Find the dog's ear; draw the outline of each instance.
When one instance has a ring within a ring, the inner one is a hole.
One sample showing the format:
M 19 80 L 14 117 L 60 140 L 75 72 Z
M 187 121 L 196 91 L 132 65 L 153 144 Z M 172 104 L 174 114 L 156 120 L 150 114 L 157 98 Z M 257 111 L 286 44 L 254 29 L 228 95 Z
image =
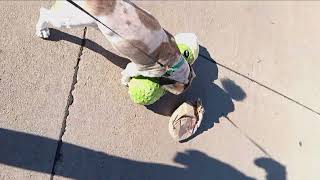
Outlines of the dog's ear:
M 183 92 L 184 92 L 186 85 L 182 83 L 178 82 L 177 82 L 173 84 L 162 85 L 161 87 L 166 90 L 173 94 L 178 95 L 182 93 Z

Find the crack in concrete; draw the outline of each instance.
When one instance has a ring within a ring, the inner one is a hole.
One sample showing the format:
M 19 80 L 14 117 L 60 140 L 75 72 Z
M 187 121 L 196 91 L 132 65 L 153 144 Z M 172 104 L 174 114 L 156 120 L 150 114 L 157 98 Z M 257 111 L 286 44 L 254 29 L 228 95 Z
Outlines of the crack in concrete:
M 50 180 L 53 180 L 55 173 L 57 162 L 62 159 L 61 158 L 62 154 L 61 153 L 61 148 L 63 143 L 62 138 L 66 130 L 66 122 L 69 115 L 69 109 L 72 104 L 73 104 L 74 98 L 73 94 L 72 93 L 74 90 L 77 83 L 77 79 L 78 75 L 79 65 L 83 51 L 86 41 L 86 37 L 87 27 L 85 27 L 83 31 L 82 41 L 81 44 L 77 58 L 77 60 L 76 64 L 74 68 L 73 80 L 71 84 L 71 86 L 68 97 L 67 102 L 64 113 L 64 115 L 60 132 L 59 137 L 58 143 L 51 172 Z
M 267 157 L 272 158 L 272 156 L 260 145 L 248 135 L 240 128 L 228 117 L 227 116 L 223 116 L 237 129 L 238 129 L 241 134 L 246 138 L 256 147 L 266 155 Z

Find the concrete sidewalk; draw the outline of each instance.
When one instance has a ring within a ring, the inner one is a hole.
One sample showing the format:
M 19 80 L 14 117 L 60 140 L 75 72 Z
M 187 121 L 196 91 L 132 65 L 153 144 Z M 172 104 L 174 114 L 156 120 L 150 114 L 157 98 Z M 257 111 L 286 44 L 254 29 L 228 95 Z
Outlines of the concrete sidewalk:
M 167 95 L 154 105 L 146 107 L 133 104 L 128 97 L 127 88 L 120 84 L 120 73 L 128 61 L 116 55 L 110 45 L 99 31 L 92 29 L 57 30 L 53 28 L 51 40 L 42 40 L 34 36 L 35 26 L 40 6 L 49 6 L 49 2 L 12 2 L 6 1 L 0 3 L 3 10 L 0 15 L 4 27 L 0 36 L 0 127 L 0 179 L 49 179 L 52 174 L 54 179 L 240 179 L 294 180 L 309 179 L 317 179 L 319 175 L 316 163 L 320 160 L 320 147 L 317 138 L 320 134 L 320 107 L 318 103 L 320 88 L 317 68 L 320 64 L 318 51 L 320 26 L 316 22 L 320 15 L 320 4 L 305 2 L 268 2 L 158 1 L 137 1 L 136 3 L 150 12 L 173 34 L 180 32 L 196 32 L 201 42 L 201 55 L 194 65 L 197 76 L 191 88 L 182 96 Z M 202 98 L 206 112 L 203 123 L 196 137 L 185 143 L 175 143 L 170 137 L 168 131 L 168 113 L 184 100 Z M 62 134 L 62 143 L 57 142 Z M 218 61 L 218 65 L 211 61 Z
M 52 41 L 45 41 L 35 37 L 35 25 L 37 21 L 40 7 L 42 6 L 46 7 L 50 3 L 42 1 L 0 1 L 1 10 L 0 15 L 1 23 L 0 46 L 0 92 L 1 96 L 0 105 L 0 179 L 49 179 L 54 159 L 56 153 L 57 143 L 53 141 L 45 144 L 40 141 L 26 141 L 23 137 L 17 138 L 6 133 L 6 130 L 13 130 L 51 138 L 58 139 L 60 132 L 66 105 L 74 72 L 73 67 L 76 65 L 77 55 L 81 46 L 63 41 L 56 42 Z M 70 33 L 81 37 L 82 33 L 81 29 L 68 31 Z

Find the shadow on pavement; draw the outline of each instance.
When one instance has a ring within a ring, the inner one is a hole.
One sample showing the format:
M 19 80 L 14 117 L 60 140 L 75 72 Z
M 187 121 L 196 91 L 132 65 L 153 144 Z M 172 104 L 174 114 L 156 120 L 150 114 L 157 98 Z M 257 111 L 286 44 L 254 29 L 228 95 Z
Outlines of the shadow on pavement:
M 272 159 L 263 157 L 264 158 L 259 158 L 255 160 L 255 164 L 259 167 L 263 168 L 266 172 L 266 180 L 286 180 L 286 170 L 285 166 L 282 165 L 278 162 Z
M 220 117 L 227 116 L 229 113 L 234 111 L 234 104 L 232 100 L 240 101 L 246 99 L 246 94 L 241 87 L 235 84 L 235 82 L 229 79 L 222 79 L 221 82 L 226 91 L 219 87 L 218 85 L 214 84 L 214 81 L 218 79 L 218 68 L 214 61 L 211 57 L 206 48 L 200 46 L 200 55 L 197 60 L 193 65 L 194 70 L 197 76 L 193 81 L 191 87 L 187 91 L 182 94 L 178 96 L 173 95 L 169 93 L 163 97 L 157 102 L 153 105 L 147 106 L 147 108 L 159 114 L 170 116 L 177 107 L 185 101 L 194 100 L 201 98 L 205 111 L 204 117 L 201 125 L 194 136 L 192 138 L 208 130 L 214 126 L 214 123 L 218 123 Z
M 185 167 L 178 167 L 170 165 L 137 161 L 114 156 L 101 152 L 68 143 L 63 143 L 62 148 L 62 153 L 58 161 L 58 167 L 55 172 L 55 175 L 76 179 L 137 179 L 141 180 L 146 179 L 162 179 L 174 180 L 178 179 L 191 180 L 207 180 L 211 179 L 228 180 L 250 180 L 255 179 L 244 174 L 233 167 L 219 160 L 208 156 L 200 151 L 192 150 L 177 153 L 173 161 Z M 0 128 L 0 164 L 11 166 L 28 170 L 50 174 L 53 161 L 53 157 L 50 157 L 48 152 L 53 152 L 48 147 L 55 149 L 58 141 L 48 138 L 11 130 Z M 285 180 L 286 176 L 286 171 L 284 166 L 273 160 L 268 158 L 260 158 L 255 162 L 259 167 L 264 168 L 267 173 L 268 180 L 274 179 Z
M 115 65 L 123 69 L 126 67 L 126 65 L 131 61 L 126 58 L 119 56 L 107 50 L 100 45 L 96 43 L 89 39 L 85 39 L 85 47 L 95 52 L 100 54 Z M 48 40 L 51 41 L 58 41 L 63 40 L 79 45 L 80 47 L 82 43 L 82 39 L 76 36 L 63 32 L 59 30 L 50 28 L 50 34 L 51 34 Z M 101 36 L 103 36 L 102 33 Z
M 246 93 L 242 90 L 243 89 L 239 86 L 233 81 L 229 79 L 225 78 L 226 79 L 222 79 L 221 82 L 222 85 L 224 90 L 229 94 L 231 98 L 237 101 L 241 101 L 245 99 L 246 97 Z

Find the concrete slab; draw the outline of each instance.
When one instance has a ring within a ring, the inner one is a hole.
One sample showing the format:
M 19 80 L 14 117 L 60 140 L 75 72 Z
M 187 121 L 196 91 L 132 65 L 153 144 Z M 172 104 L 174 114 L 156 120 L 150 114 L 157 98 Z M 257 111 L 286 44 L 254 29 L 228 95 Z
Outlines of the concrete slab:
M 320 27 L 316 20 L 319 15 L 318 11 L 320 7 L 318 2 L 243 2 L 192 2 L 188 1 L 180 2 L 157 2 L 140 1 L 136 2 L 151 12 L 173 33 L 190 31 L 197 33 L 203 45 L 206 46 L 212 57 L 219 62 L 276 90 L 298 101 L 319 112 L 320 108 L 318 101 L 320 87 L 315 82 L 320 81 L 317 70 L 319 54 L 317 49 L 320 36 L 316 32 Z M 315 163 L 319 161 L 319 143 L 314 137 L 319 136 L 319 116 L 292 102 L 263 88 L 224 69 L 219 69 L 219 78 L 230 78 L 242 87 L 248 96 L 243 102 L 235 103 L 235 111 L 229 116 L 242 131 L 262 145 L 271 156 L 287 166 L 289 179 L 315 179 L 319 176 Z M 227 80 L 225 85 L 232 81 Z M 221 88 L 223 83 L 219 83 Z
M 318 100 L 320 97 L 320 87 L 314 82 L 319 82 L 318 67 L 320 66 L 318 49 L 320 41 L 320 37 L 319 33 L 320 27 L 318 20 L 320 16 L 320 2 L 292 1 L 283 1 L 279 2 L 269 1 L 239 1 L 237 2 L 225 1 L 137 1 L 135 2 L 150 12 L 157 17 L 166 29 L 173 33 L 184 32 L 195 32 L 199 37 L 202 44 L 206 46 L 214 59 L 278 91 L 320 112 L 320 107 Z
M 200 131 L 214 131 L 216 126 L 211 127 L 216 123 L 229 119 L 244 137 L 248 138 L 252 143 L 269 157 L 275 159 L 286 167 L 287 179 L 314 179 L 319 176 L 316 163 L 320 160 L 320 156 L 317 153 L 320 149 L 318 141 L 315 137 L 319 136 L 320 119 L 318 115 L 309 111 L 293 102 L 283 97 L 276 95 L 271 91 L 264 88 L 224 68 L 219 67 L 219 75 L 214 74 L 216 68 L 211 68 L 209 61 L 203 62 L 205 58 L 199 58 L 195 65 L 198 80 L 196 80 L 190 90 L 184 95 L 187 99 L 200 97 L 203 101 L 206 111 L 205 120 Z M 283 177 L 276 175 L 277 173 L 266 179 L 283 179 Z M 170 104 L 170 98 L 164 101 L 157 104 L 164 107 L 166 103 Z M 208 56 L 203 48 L 201 54 Z M 213 80 L 216 85 L 210 85 Z M 223 91 L 217 87 L 224 89 Z M 213 77 L 218 76 L 218 79 Z M 198 136 L 201 138 L 202 134 Z
M 165 108 L 156 106 L 148 108 L 133 104 L 128 97 L 127 88 L 120 85 L 120 76 L 121 68 L 109 61 L 122 62 L 119 58 L 110 54 L 99 46 L 95 48 L 97 44 L 102 46 L 108 50 L 111 48 L 103 37 L 101 33 L 93 29 L 88 29 L 87 37 L 98 44 L 89 41 L 89 49 L 84 49 L 81 59 L 77 83 L 73 92 L 75 98 L 70 110 L 67 122 L 66 131 L 63 137 L 63 143 L 61 151 L 62 156 L 56 165 L 55 179 L 209 179 L 250 179 L 254 178 L 263 179 L 267 175 L 284 180 L 287 170 L 275 159 L 268 158 L 264 153 L 227 120 L 220 115 L 233 111 L 234 105 L 230 97 L 217 85 L 212 86 L 211 81 L 217 78 L 217 67 L 200 59 L 200 70 L 202 66 L 210 68 L 211 72 L 204 71 L 208 78 L 202 74 L 195 84 L 204 83 L 205 89 L 214 93 L 204 99 L 207 107 L 222 107 L 215 109 L 208 109 L 207 119 L 201 130 L 201 134 L 190 141 L 182 144 L 173 142 L 168 132 L 168 123 L 169 117 L 161 115 Z M 164 101 L 158 103 L 169 103 L 166 107 L 177 104 L 173 96 L 167 96 L 171 101 Z M 192 96 L 198 95 L 199 89 L 192 90 Z M 218 97 L 219 101 L 215 101 Z
M 286 99 L 271 92 L 260 86 L 253 85 L 245 80 L 240 78 L 236 75 L 225 69 L 219 68 L 220 75 L 221 75 L 217 84 L 228 89 L 228 79 L 235 80 L 235 83 L 241 87 L 243 87 L 247 95 L 245 100 L 235 104 L 235 110 L 229 117 L 239 128 L 243 132 L 253 139 L 265 149 L 273 158 L 278 160 L 287 167 L 288 179 L 315 179 L 319 177 L 318 164 L 320 157 L 318 153 L 320 150 L 319 142 L 315 137 L 319 137 L 320 119 L 318 115 L 307 110 Z
M 46 41 L 35 37 L 35 25 L 37 21 L 40 7 L 48 7 L 48 1 L 0 1 L 1 10 L 0 15 L 1 22 L 0 45 L 0 145 L 0 179 L 44 179 L 49 177 L 51 172 L 57 144 L 54 140 L 58 139 L 60 131 L 74 70 L 79 49 L 79 45 L 73 44 L 62 40 L 56 43 L 62 37 L 58 35 L 52 35 L 53 41 Z M 48 143 L 41 141 L 28 140 L 27 135 L 28 133 L 42 137 L 51 137 L 53 140 Z M 81 37 L 82 33 L 82 29 L 69 31 L 69 32 Z M 27 133 L 26 135 L 19 136 L 17 135 L 23 132 Z

